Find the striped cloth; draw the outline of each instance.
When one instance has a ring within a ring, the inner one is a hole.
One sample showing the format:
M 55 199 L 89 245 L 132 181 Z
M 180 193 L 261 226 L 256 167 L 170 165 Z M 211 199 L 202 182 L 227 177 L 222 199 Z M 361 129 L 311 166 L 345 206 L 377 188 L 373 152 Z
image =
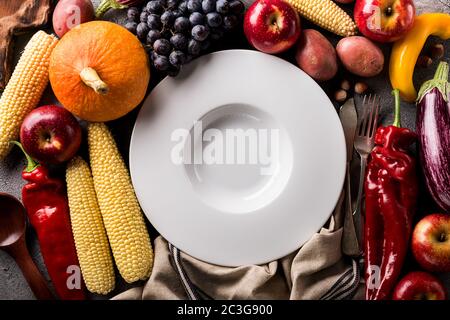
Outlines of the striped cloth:
M 331 300 L 364 299 L 364 287 L 361 275 L 361 262 L 343 255 L 341 245 L 344 232 L 343 225 L 344 216 L 342 208 L 344 198 L 342 194 L 334 211 L 327 223 L 296 251 L 280 259 L 261 265 L 249 265 L 237 267 L 226 267 L 210 264 L 199 260 L 181 251 L 160 236 L 154 240 L 154 250 L 155 254 L 153 270 L 150 278 L 144 286 L 131 289 L 118 295 L 114 299 L 188 299 L 192 300 L 229 299 L 245 300 L 252 299 L 289 299 L 296 300 L 300 299 Z
M 360 273 L 360 265 L 363 260 L 357 261 L 355 259 L 351 259 L 352 265 L 348 269 L 330 288 L 319 300 L 347 300 L 353 297 L 358 289 L 361 280 Z M 170 243 L 168 243 L 171 261 L 189 300 L 211 300 L 212 298 L 207 295 L 194 285 L 183 267 L 182 261 L 180 258 L 180 250 Z

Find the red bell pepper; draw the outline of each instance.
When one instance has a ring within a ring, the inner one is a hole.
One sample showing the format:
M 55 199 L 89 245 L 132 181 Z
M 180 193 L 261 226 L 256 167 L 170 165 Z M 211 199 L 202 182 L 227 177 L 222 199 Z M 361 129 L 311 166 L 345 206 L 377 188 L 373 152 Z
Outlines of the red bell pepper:
M 28 163 L 22 174 L 23 179 L 29 182 L 22 188 L 22 201 L 26 209 L 28 216 L 30 222 L 37 234 L 43 258 L 56 292 L 61 299 L 66 300 L 85 300 L 85 287 L 82 279 L 79 279 L 80 287 L 73 289 L 69 278 L 73 272 L 70 268 L 79 268 L 79 264 L 77 256 L 70 222 L 68 202 L 65 190 L 65 186 L 64 182 L 58 179 L 50 177 L 48 169 L 42 165 L 35 162 L 23 149 L 20 143 L 14 142 L 25 153 Z
M 416 139 L 416 134 L 406 128 L 401 128 L 400 121 L 400 99 L 398 90 L 394 90 L 395 102 L 395 119 L 392 126 L 378 128 L 375 138 L 375 147 L 371 153 L 365 180 L 366 207 L 365 216 L 365 259 L 366 299 L 371 300 L 388 299 L 401 271 L 406 255 L 412 227 L 412 219 L 415 212 L 418 189 L 415 160 L 409 153 L 408 148 Z

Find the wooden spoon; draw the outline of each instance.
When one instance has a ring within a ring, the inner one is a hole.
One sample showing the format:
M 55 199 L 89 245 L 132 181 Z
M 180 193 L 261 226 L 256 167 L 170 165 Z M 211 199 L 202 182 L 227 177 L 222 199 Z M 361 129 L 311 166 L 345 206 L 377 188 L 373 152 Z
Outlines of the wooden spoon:
M 0 193 L 0 249 L 4 250 L 16 261 L 35 296 L 39 300 L 52 300 L 54 298 L 47 286 L 46 281 L 36 266 L 31 257 L 27 248 L 25 239 L 26 221 L 26 214 L 25 209 L 19 200 L 12 196 L 4 193 Z

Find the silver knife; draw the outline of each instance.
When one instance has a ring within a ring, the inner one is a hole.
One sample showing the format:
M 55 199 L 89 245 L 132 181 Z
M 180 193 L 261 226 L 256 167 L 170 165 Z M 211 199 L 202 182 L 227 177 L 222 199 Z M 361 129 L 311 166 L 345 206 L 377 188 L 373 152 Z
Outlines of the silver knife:
M 361 251 L 359 244 L 352 213 L 351 185 L 350 172 L 350 166 L 353 156 L 353 145 L 357 122 L 357 114 L 355 106 L 354 99 L 348 99 L 340 109 L 339 116 L 344 130 L 347 152 L 347 163 L 345 189 L 345 201 L 344 230 L 342 244 L 343 253 L 349 256 L 356 257 L 360 255 Z

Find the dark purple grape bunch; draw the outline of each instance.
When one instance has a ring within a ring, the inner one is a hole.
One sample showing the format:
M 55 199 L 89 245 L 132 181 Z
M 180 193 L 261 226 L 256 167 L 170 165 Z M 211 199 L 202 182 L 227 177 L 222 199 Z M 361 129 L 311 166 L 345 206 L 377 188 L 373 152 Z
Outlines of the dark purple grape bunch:
M 239 0 L 152 0 L 145 3 L 142 8 L 130 7 L 127 12 L 127 20 L 125 27 L 137 36 L 147 49 L 153 66 L 158 70 L 172 76 L 177 76 L 182 66 L 208 49 L 212 41 L 216 41 L 222 38 L 225 32 L 233 30 L 240 25 L 245 9 L 244 4 Z

